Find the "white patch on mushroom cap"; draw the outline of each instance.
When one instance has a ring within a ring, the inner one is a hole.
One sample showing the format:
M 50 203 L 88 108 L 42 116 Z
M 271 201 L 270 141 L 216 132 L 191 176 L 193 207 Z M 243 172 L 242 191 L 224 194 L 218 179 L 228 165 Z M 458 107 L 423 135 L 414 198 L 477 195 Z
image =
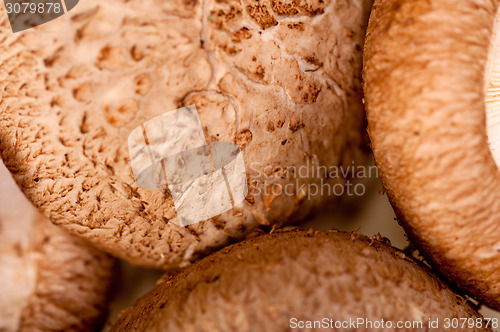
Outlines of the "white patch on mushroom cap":
M 496 163 L 500 168 L 500 10 L 496 16 L 494 29 L 486 71 L 486 90 L 487 88 L 485 104 L 486 102 L 486 113 L 487 131 L 489 146 Z

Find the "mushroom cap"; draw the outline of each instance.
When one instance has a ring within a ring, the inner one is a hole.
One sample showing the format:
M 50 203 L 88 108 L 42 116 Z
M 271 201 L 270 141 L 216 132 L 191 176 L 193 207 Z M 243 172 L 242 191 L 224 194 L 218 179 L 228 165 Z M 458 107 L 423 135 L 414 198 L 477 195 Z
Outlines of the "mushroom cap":
M 108 297 L 114 269 L 114 260 L 105 254 L 86 245 L 82 240 L 72 237 L 51 223 L 37 211 L 21 193 L 5 167 L 0 165 L 0 283 L 1 287 L 0 306 L 0 330 L 5 332 L 24 331 L 94 331 L 102 325 L 106 317 Z
M 336 195 L 308 195 L 307 186 L 345 184 L 345 179 L 312 175 L 300 177 L 288 170 L 300 167 L 351 165 L 364 159 L 364 113 L 361 101 L 361 52 L 371 0 L 338 1 L 314 0 L 287 2 L 243 0 L 211 1 L 112 0 L 108 1 L 85 0 L 67 14 L 41 26 L 14 34 L 9 33 L 7 20 L 2 23 L 0 50 L 0 154 L 25 194 L 56 224 L 73 234 L 88 240 L 101 249 L 136 264 L 172 269 L 186 265 L 200 256 L 247 236 L 256 230 L 296 222 Z M 207 142 L 231 142 L 243 149 L 249 194 L 241 204 L 217 217 L 184 228 L 175 223 L 176 211 L 170 191 L 141 188 L 136 184 L 131 166 L 127 140 L 131 132 L 145 122 L 172 110 L 189 105 L 196 105 Z M 287 184 L 292 185 L 287 194 L 278 190 Z
M 434 267 L 458 286 L 496 309 L 500 309 L 500 174 L 489 149 L 486 132 L 485 109 L 485 72 L 498 2 L 486 0 L 465 0 L 459 2 L 448 0 L 418 0 L 412 1 L 388 0 L 375 2 L 368 27 L 364 57 L 364 86 L 370 138 L 375 157 L 385 189 L 400 222 L 417 248 Z
M 299 321 L 315 321 L 330 318 L 336 321 L 347 321 L 359 318 L 372 321 L 383 319 L 394 324 L 398 321 L 421 321 L 426 324 L 429 318 L 476 318 L 480 317 L 463 298 L 455 294 L 442 282 L 430 273 L 428 269 L 399 251 L 381 242 L 358 234 L 333 231 L 281 231 L 247 240 L 223 249 L 195 263 L 162 284 L 139 300 L 131 307 L 121 312 L 113 330 L 158 331 L 289 331 L 294 317 Z M 360 331 L 374 329 L 358 327 Z

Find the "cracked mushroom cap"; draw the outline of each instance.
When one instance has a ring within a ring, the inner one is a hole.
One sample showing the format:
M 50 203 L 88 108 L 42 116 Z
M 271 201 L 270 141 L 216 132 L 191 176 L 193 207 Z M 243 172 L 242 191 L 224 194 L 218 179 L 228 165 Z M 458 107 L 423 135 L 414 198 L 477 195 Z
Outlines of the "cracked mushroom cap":
M 198 257 L 247 236 L 257 229 L 283 225 L 303 218 L 315 208 L 336 196 L 346 179 L 315 174 L 297 176 L 298 169 L 316 166 L 330 167 L 358 165 L 363 156 L 364 137 L 360 82 L 362 43 L 371 1 L 310 0 L 287 2 L 272 0 L 181 1 L 139 0 L 86 0 L 62 17 L 34 29 L 12 34 L 6 21 L 1 25 L 0 56 L 0 154 L 22 190 L 52 221 L 71 233 L 90 241 L 100 248 L 133 263 L 170 269 L 186 265 Z M 244 201 L 233 209 L 218 216 L 187 227 L 175 223 L 176 211 L 170 191 L 140 188 L 135 182 L 127 140 L 132 131 L 147 121 L 180 107 L 196 105 L 206 141 L 234 142 L 243 150 L 249 194 Z M 328 194 L 309 194 L 310 186 L 323 184 L 337 188 Z M 291 183 L 286 193 L 279 188 Z
M 388 0 L 375 2 L 368 29 L 365 50 L 364 84 L 370 136 L 375 157 L 387 194 L 403 226 L 419 250 L 434 267 L 460 287 L 496 309 L 500 309 L 500 174 L 494 158 L 498 160 L 498 91 L 499 65 L 497 9 L 499 1 L 483 0 L 465 0 L 459 2 L 448 0 L 419 0 L 413 1 Z
M 106 316 L 108 295 L 114 268 L 113 260 L 105 254 L 89 247 L 80 240 L 72 237 L 53 225 L 34 208 L 22 194 L 3 165 L 0 168 L 0 326 L 1 332 L 32 331 L 94 331 L 102 325 Z
M 293 317 L 302 322 L 320 320 L 326 317 L 339 321 L 361 318 L 373 321 L 383 319 L 394 324 L 398 321 L 421 321 L 425 324 L 429 318 L 467 318 L 476 319 L 481 317 L 464 299 L 456 295 L 425 268 L 395 249 L 381 242 L 353 233 L 309 231 L 290 231 L 275 233 L 250 239 L 223 249 L 197 262 L 163 283 L 138 301 L 131 307 L 121 312 L 113 331 L 290 331 Z M 359 325 L 358 331 L 374 330 Z M 395 330 L 395 326 L 384 330 Z M 417 328 L 407 330 L 423 330 Z

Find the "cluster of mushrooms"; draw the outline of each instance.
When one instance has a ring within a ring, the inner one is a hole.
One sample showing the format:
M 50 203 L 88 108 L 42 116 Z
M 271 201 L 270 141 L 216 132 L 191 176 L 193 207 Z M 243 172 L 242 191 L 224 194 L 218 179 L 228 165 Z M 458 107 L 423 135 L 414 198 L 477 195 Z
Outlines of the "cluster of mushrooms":
M 500 21 L 499 0 L 83 0 L 69 13 L 36 27 L 13 34 L 4 6 L 0 6 L 0 155 L 7 169 L 0 168 L 0 331 L 99 331 L 104 327 L 113 286 L 119 275 L 116 259 L 165 271 L 157 287 L 122 312 L 106 331 L 289 331 L 327 328 L 353 330 L 345 321 L 423 322 L 423 329 L 488 331 L 496 327 L 476 312 L 481 304 L 500 311 Z M 239 147 L 244 157 L 248 192 L 243 202 L 217 216 L 186 226 L 178 223 L 175 202 L 169 189 L 146 189 L 137 184 L 131 165 L 128 136 L 151 118 L 194 104 L 207 142 L 231 142 Z M 344 167 L 369 164 L 373 154 L 387 197 L 416 252 L 395 250 L 383 237 L 369 238 L 356 232 L 305 230 L 295 227 L 315 213 L 338 203 L 336 195 L 313 195 L 307 190 L 315 186 L 344 186 L 354 180 L 346 176 L 300 176 L 290 171 L 302 167 Z M 441 323 L 447 319 L 468 323 L 447 327 Z M 356 330 L 374 330 L 368 325 L 358 325 Z M 413 326 L 398 326 L 403 330 L 420 330 Z M 292 191 L 274 190 L 290 184 Z M 393 331 L 394 324 L 380 328 Z M 429 326 L 436 319 L 441 325 Z

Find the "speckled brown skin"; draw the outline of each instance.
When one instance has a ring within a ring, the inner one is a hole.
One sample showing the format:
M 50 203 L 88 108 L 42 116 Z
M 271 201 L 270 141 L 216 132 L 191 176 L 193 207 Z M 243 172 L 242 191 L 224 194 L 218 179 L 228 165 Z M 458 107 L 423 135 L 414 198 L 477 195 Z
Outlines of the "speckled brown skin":
M 251 239 L 228 247 L 194 264 L 160 285 L 121 314 L 113 331 L 290 331 L 290 319 L 294 317 L 300 320 L 320 320 L 324 317 L 340 320 L 363 318 L 373 320 L 383 319 L 387 321 L 422 320 L 427 321 L 428 317 L 439 318 L 467 317 L 476 318 L 481 317 L 462 298 L 454 294 L 448 287 L 403 253 L 381 242 L 353 233 L 311 231 L 280 232 Z
M 448 0 L 419 0 L 413 1 L 388 0 L 376 2 L 370 19 L 365 48 L 364 84 L 370 136 L 376 160 L 385 188 L 401 222 L 413 242 L 432 265 L 460 287 L 496 309 L 500 309 L 500 175 L 488 147 L 485 118 L 485 69 L 498 1 L 489 0 L 465 0 L 459 2 Z
M 114 261 L 110 256 L 90 247 L 80 239 L 71 236 L 52 224 L 29 203 L 19 190 L 4 166 L 0 165 L 0 293 L 0 332 L 47 331 L 96 331 L 101 327 L 106 317 L 108 303 L 115 266 Z
M 198 257 L 247 236 L 257 229 L 279 226 L 299 220 L 335 195 L 315 195 L 309 201 L 306 190 L 298 190 L 302 185 L 324 181 L 329 184 L 344 183 L 344 178 L 301 177 L 289 195 L 264 190 L 264 185 L 282 185 L 296 181 L 274 173 L 281 168 L 306 165 L 351 166 L 361 160 L 360 147 L 364 145 L 363 113 L 360 82 L 362 44 L 371 0 L 316 0 L 286 2 L 241 0 L 206 1 L 115 0 L 109 1 L 85 0 L 67 15 L 40 27 L 13 35 L 4 21 L 0 35 L 0 154 L 25 194 L 55 223 L 72 233 L 88 240 L 104 250 L 136 264 L 172 269 L 187 265 Z M 213 219 L 184 228 L 170 221 L 177 215 L 169 191 L 139 189 L 133 178 L 126 139 L 133 129 L 156 116 L 190 103 L 196 105 L 208 141 L 235 142 L 243 148 L 250 194 L 240 206 Z

